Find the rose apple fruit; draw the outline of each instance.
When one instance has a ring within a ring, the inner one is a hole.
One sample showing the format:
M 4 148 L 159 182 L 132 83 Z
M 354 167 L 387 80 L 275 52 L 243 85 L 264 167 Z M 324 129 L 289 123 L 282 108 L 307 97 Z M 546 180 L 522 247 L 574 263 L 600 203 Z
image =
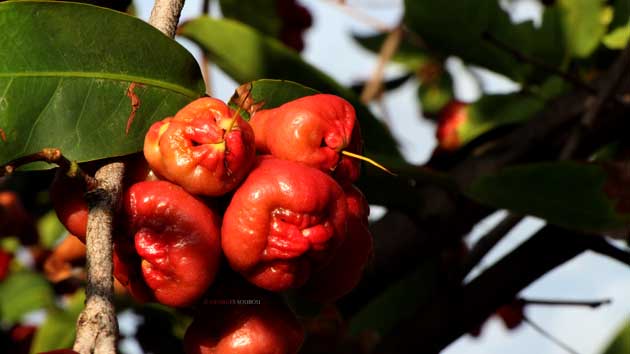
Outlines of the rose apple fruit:
M 346 233 L 346 206 L 343 190 L 330 176 L 316 169 L 298 163 L 266 156 L 259 159 L 257 164 L 244 182 L 236 191 L 225 213 L 222 226 L 222 244 L 225 255 L 232 269 L 244 275 L 249 281 L 258 286 L 271 291 L 281 291 L 301 286 L 306 282 L 312 271 L 329 261 L 334 251 L 342 242 Z

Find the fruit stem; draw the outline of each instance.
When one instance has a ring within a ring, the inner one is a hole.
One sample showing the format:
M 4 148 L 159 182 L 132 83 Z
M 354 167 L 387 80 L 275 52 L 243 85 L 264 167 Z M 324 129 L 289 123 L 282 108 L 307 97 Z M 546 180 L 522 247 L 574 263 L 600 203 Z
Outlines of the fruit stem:
M 382 165 L 375 161 L 367 157 L 347 151 L 343 150 L 340 152 L 344 155 L 364 161 L 376 167 L 393 176 L 397 176 L 398 175 L 392 172 Z

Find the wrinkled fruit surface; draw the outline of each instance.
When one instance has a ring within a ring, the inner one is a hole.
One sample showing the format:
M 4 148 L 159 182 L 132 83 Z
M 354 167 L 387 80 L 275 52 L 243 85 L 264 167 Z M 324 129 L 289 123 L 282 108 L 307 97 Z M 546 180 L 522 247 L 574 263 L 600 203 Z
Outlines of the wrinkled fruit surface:
M 260 153 L 268 153 L 278 158 L 300 162 L 328 173 L 333 173 L 351 182 L 359 178 L 360 168 L 359 161 L 342 155 L 340 151 L 345 150 L 356 153 L 361 153 L 361 136 L 354 108 L 345 100 L 337 96 L 325 94 L 318 94 L 300 98 L 273 109 L 257 111 L 252 117 L 250 121 L 255 134 L 256 147 Z
M 181 186 L 190 193 L 211 196 L 220 196 L 234 189 L 250 169 L 255 159 L 255 149 L 254 134 L 249 124 L 220 100 L 209 97 L 205 97 L 194 101 L 183 108 L 173 118 L 167 118 L 152 125 L 145 138 L 144 154 L 152 170 L 158 175 Z
M 359 189 L 353 186 L 349 186 L 344 189 L 348 213 L 348 225 L 346 237 L 339 248 L 335 252 L 331 261 L 312 275 L 305 287 L 301 289 L 301 293 L 314 300 L 321 302 L 333 302 L 350 292 L 358 283 L 361 278 L 364 269 L 372 253 L 373 241 L 368 226 L 369 204 Z
M 128 230 L 124 236 L 115 238 L 115 276 L 135 295 L 141 298 L 146 296 L 145 288 L 151 296 L 161 303 L 176 307 L 190 305 L 198 299 L 213 281 L 217 272 L 220 258 L 219 219 L 215 213 L 200 201 L 178 186 L 166 181 L 147 181 L 132 185 L 125 194 L 124 204 Z
M 246 277 L 249 281 L 258 286 L 271 291 L 281 291 L 300 286 L 306 282 L 312 271 L 329 261 L 333 253 L 343 240 L 346 232 L 346 204 L 342 189 L 331 177 L 316 169 L 297 163 L 267 156 L 260 159 L 257 165 L 234 195 L 225 213 L 222 228 L 222 244 L 224 252 L 232 268 Z

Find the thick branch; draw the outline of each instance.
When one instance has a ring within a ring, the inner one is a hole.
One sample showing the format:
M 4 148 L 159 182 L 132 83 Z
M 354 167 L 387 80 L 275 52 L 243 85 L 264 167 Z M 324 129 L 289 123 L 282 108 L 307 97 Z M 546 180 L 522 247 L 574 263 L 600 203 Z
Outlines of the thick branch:
M 156 0 L 150 16 L 149 23 L 172 39 L 175 35 L 180 15 L 184 4 L 184 0 Z
M 375 352 L 380 354 L 391 353 L 416 353 L 420 348 L 423 353 L 437 353 L 454 340 L 488 318 L 501 304 L 509 303 L 523 289 L 544 274 L 576 256 L 586 249 L 585 244 L 575 241 L 580 239 L 580 235 L 548 225 L 520 246 L 470 283 L 462 288 L 460 292 L 447 297 L 443 297 L 421 309 L 412 317 L 399 323 L 384 340 Z
M 96 176 L 99 186 L 86 194 L 89 211 L 86 240 L 87 246 L 87 269 L 86 306 L 77 320 L 77 331 L 75 343 L 73 349 L 81 354 L 100 353 L 107 354 L 116 353 L 116 339 L 118 332 L 115 310 L 113 303 L 113 272 L 112 249 L 113 219 L 120 206 L 122 191 L 122 182 L 124 174 L 124 163 L 117 162 L 106 165 L 97 172 Z

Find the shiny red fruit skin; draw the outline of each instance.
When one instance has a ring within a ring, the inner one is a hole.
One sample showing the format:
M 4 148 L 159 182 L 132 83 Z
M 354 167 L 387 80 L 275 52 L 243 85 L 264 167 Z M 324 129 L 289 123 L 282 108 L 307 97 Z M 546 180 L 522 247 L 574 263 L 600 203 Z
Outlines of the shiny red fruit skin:
M 346 233 L 346 205 L 342 189 L 331 177 L 320 171 L 302 164 L 266 156 L 259 159 L 258 164 L 235 193 L 225 213 L 222 226 L 222 244 L 225 255 L 232 269 L 242 274 L 252 283 L 262 288 L 272 291 L 281 291 L 301 286 L 306 282 L 312 271 L 329 261 L 334 251 L 342 242 Z
M 346 238 L 335 252 L 331 261 L 322 268 L 313 274 L 305 286 L 299 292 L 312 300 L 325 303 L 333 302 L 350 292 L 360 281 L 364 269 L 372 254 L 373 248 L 373 239 L 368 227 L 369 204 L 359 189 L 351 185 L 344 189 L 348 213 L 348 226 Z
M 199 299 L 213 281 L 218 270 L 220 257 L 219 222 L 217 214 L 182 188 L 167 181 L 147 181 L 134 184 L 125 194 L 124 205 L 127 221 L 127 230 L 126 237 L 118 237 L 115 241 L 115 275 L 132 293 L 144 292 L 140 289 L 146 284 L 147 289 L 153 298 L 162 304 L 177 307 L 190 305 Z M 144 284 L 132 284 L 138 281 L 139 274 Z
M 260 304 L 246 305 L 213 305 L 205 306 L 195 318 L 187 330 L 184 339 L 185 354 L 293 354 L 297 353 L 304 340 L 304 331 L 292 312 L 281 302 L 272 300 L 267 297 L 263 297 Z
M 184 107 L 172 118 L 167 118 L 152 125 L 145 136 L 144 151 L 146 159 L 153 170 L 160 176 L 181 186 L 190 193 L 211 196 L 219 196 L 231 191 L 238 185 L 249 171 L 255 159 L 255 149 L 254 134 L 249 124 L 220 100 L 208 96 L 196 100 Z
M 260 153 L 267 153 L 279 158 L 303 163 L 326 172 L 349 178 L 350 183 L 358 179 L 360 166 L 359 161 L 342 155 L 340 151 L 345 150 L 356 153 L 361 153 L 361 135 L 354 108 L 344 99 L 334 95 L 324 94 L 318 94 L 300 98 L 273 109 L 257 111 L 251 118 L 250 123 L 255 133 L 256 147 Z M 340 183 L 345 184 L 345 180 Z
M 86 187 L 84 183 L 78 180 L 66 176 L 65 172 L 58 168 L 49 191 L 52 204 L 58 218 L 70 233 L 74 235 L 84 243 L 87 229 L 88 209 L 87 203 L 84 198 L 86 191 Z

